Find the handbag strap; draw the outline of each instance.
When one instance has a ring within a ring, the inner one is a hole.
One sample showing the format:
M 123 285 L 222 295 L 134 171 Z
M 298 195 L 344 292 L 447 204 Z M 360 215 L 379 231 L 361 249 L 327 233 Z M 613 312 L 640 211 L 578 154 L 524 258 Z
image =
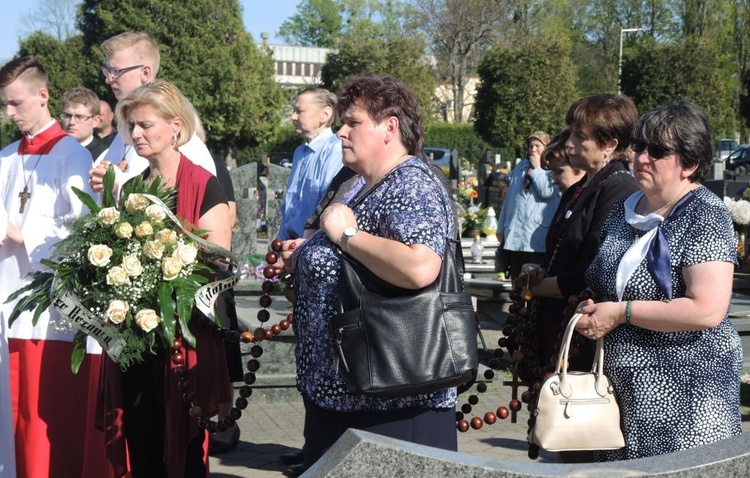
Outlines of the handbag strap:
M 569 398 L 572 393 L 572 389 L 567 379 L 568 372 L 567 367 L 571 340 L 575 331 L 575 326 L 584 315 L 577 313 L 570 320 L 567 326 L 564 334 L 558 362 L 556 372 L 560 377 L 560 392 L 564 397 Z M 603 341 L 603 337 L 599 337 L 596 342 L 596 351 L 591 372 L 596 375 L 596 382 L 595 386 L 597 394 L 603 397 L 607 396 L 608 392 L 608 387 L 603 370 L 604 358 Z

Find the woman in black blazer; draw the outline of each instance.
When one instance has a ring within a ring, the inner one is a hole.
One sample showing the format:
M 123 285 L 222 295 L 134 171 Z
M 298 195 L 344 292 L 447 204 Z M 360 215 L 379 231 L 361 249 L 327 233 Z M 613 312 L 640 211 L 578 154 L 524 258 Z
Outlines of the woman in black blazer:
M 536 363 L 541 365 L 532 370 L 520 368 L 525 380 L 537 380 L 546 372 L 554 369 L 556 362 L 550 360 L 559 347 L 559 335 L 567 318 L 562 314 L 571 295 L 578 294 L 585 288 L 584 273 L 598 250 L 602 226 L 613 204 L 636 190 L 636 185 L 626 166 L 627 151 L 638 116 L 633 100 L 623 95 L 600 94 L 585 96 L 571 106 L 566 116 L 566 122 L 571 134 L 566 146 L 571 166 L 585 171 L 585 176 L 565 192 L 557 209 L 547 236 L 545 258 L 541 266 L 529 264 L 523 267 L 528 275 L 531 292 L 536 299 L 532 304 L 532 312 L 536 317 Z M 590 368 L 592 357 L 583 346 L 578 357 L 571 357 L 571 369 Z

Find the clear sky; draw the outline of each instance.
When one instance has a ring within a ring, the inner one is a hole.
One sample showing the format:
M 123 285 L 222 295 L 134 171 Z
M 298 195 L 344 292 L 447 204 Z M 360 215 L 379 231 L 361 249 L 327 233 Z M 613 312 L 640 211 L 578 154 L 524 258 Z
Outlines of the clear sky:
M 285 20 L 295 13 L 299 0 L 239 0 L 244 10 L 243 17 L 245 27 L 252 35 L 256 42 L 260 42 L 260 32 L 268 32 L 270 36 L 269 43 L 284 43 L 275 37 L 279 27 Z M 0 22 L 0 64 L 11 59 L 18 49 L 19 36 L 24 35 L 23 16 L 28 15 L 33 11 L 34 7 L 44 3 L 40 0 L 34 0 L 30 2 L 26 2 L 7 0 L 3 0 L 1 9 L 4 21 Z

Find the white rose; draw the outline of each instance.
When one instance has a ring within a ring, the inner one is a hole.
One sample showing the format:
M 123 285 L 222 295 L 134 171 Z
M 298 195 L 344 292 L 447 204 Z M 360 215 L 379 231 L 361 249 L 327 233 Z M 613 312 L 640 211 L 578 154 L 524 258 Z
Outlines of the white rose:
M 172 280 L 176 278 L 179 274 L 182 268 L 180 260 L 172 257 L 168 257 L 163 260 L 162 265 L 163 276 L 165 280 Z
M 149 236 L 153 234 L 153 229 L 152 225 L 148 222 L 144 221 L 135 228 L 135 235 L 140 238 Z
M 181 244 L 173 251 L 172 256 L 180 261 L 181 265 L 184 266 L 194 263 L 197 257 L 198 250 L 196 246 L 192 244 Z
M 116 236 L 120 238 L 125 239 L 132 237 L 133 232 L 133 228 L 131 224 L 127 222 L 123 222 L 117 224 L 114 229 Z
M 107 246 L 99 244 L 92 246 L 88 249 L 88 259 L 93 266 L 98 267 L 103 267 L 109 264 L 111 257 L 113 253 L 113 250 Z
M 133 255 L 129 255 L 124 257 L 122 263 L 122 268 L 126 271 L 128 275 L 132 277 L 136 277 L 140 275 L 143 271 L 142 265 L 137 256 Z
M 145 215 L 152 223 L 159 224 L 164 221 L 166 217 L 166 213 L 163 207 L 159 205 L 153 204 L 148 206 L 145 210 Z
M 120 214 L 116 208 L 112 207 L 107 207 L 100 210 L 97 216 L 98 223 L 102 226 L 115 224 L 119 220 Z
M 161 259 L 163 255 L 165 248 L 164 244 L 159 241 L 147 241 L 143 247 L 144 252 L 146 256 L 152 259 Z
M 136 314 L 135 319 L 136 324 L 145 332 L 149 332 L 158 326 L 160 319 L 158 315 L 154 310 L 150 309 L 143 309 Z
M 130 282 L 128 274 L 123 268 L 118 266 L 114 266 L 109 270 L 107 274 L 106 279 L 107 284 L 115 286 L 126 284 Z
M 129 195 L 126 202 L 126 210 L 131 213 L 136 211 L 145 209 L 150 203 L 150 201 L 142 195 L 133 193 Z
M 106 314 L 109 321 L 115 324 L 119 324 L 123 322 L 126 318 L 129 307 L 127 302 L 119 300 L 112 300 L 109 304 Z
M 177 234 L 174 230 L 168 229 L 162 229 L 155 233 L 155 238 L 160 241 L 166 245 L 171 245 L 176 243 L 178 238 Z

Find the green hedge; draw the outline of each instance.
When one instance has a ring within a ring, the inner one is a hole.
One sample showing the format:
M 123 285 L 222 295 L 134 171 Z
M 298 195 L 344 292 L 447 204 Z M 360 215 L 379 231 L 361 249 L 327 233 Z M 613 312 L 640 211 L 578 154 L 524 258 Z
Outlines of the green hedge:
M 431 123 L 426 126 L 425 137 L 425 146 L 454 149 L 458 150 L 460 157 L 465 159 L 475 166 L 484 152 L 489 150 L 493 153 L 500 153 L 504 161 L 512 161 L 515 153 L 510 149 L 494 147 L 480 138 L 475 132 L 471 123 L 452 124 L 448 123 Z M 278 164 L 284 158 L 291 160 L 294 149 L 302 142 L 291 125 L 286 125 L 279 128 L 273 140 L 257 147 L 244 149 L 237 152 L 237 159 L 239 165 L 255 161 L 261 161 L 264 156 L 271 156 L 271 161 Z
M 461 158 L 465 159 L 470 162 L 473 166 L 477 165 L 479 160 L 484 152 L 489 150 L 493 153 L 501 153 L 504 159 L 506 152 L 499 148 L 491 145 L 480 138 L 473 129 L 473 124 L 469 123 L 431 123 L 425 127 L 425 147 L 432 147 L 446 148 L 457 150 Z

